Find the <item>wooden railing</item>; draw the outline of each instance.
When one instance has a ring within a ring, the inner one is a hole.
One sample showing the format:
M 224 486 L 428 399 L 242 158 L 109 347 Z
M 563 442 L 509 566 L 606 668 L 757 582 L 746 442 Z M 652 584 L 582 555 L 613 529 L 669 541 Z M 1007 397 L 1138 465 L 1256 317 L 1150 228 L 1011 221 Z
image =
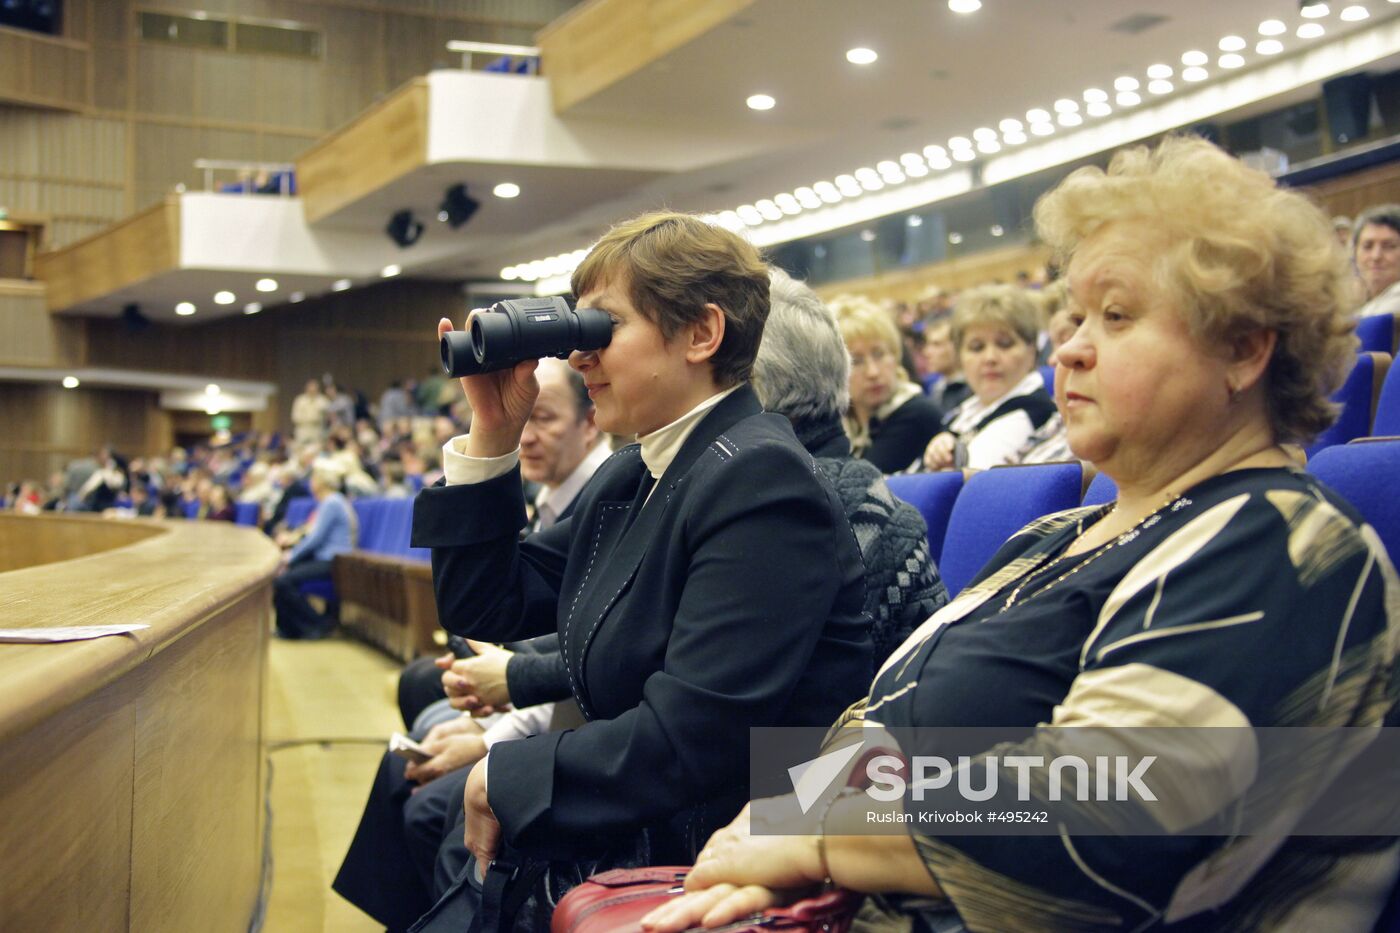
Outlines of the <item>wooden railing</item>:
M 91 51 L 86 43 L 43 35 L 29 31 L 0 27 L 0 101 L 79 112 L 92 104 L 89 77 Z

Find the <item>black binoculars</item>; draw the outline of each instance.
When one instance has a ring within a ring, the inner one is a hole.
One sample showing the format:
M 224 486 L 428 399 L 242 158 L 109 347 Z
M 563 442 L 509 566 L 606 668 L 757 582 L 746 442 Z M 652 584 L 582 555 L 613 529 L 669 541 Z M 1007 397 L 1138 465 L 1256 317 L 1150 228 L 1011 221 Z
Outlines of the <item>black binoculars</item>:
M 451 376 L 462 377 L 508 368 L 523 360 L 553 356 L 565 359 L 574 350 L 595 350 L 608 346 L 612 333 L 612 320 L 606 312 L 591 308 L 573 309 L 563 297 L 504 300 L 471 319 L 470 331 L 452 331 L 443 336 L 440 345 L 441 360 L 445 372 Z

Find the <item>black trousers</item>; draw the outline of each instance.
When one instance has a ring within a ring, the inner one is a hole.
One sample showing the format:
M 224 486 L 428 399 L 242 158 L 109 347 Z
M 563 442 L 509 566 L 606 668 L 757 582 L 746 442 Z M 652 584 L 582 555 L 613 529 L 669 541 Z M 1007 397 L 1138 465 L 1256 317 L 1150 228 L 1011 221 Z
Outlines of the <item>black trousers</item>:
M 300 562 L 289 567 L 273 581 L 273 593 L 277 632 L 285 638 L 294 639 L 324 637 L 336 623 L 315 610 L 299 589 L 301 584 L 312 580 L 331 579 L 331 561 L 309 560 Z

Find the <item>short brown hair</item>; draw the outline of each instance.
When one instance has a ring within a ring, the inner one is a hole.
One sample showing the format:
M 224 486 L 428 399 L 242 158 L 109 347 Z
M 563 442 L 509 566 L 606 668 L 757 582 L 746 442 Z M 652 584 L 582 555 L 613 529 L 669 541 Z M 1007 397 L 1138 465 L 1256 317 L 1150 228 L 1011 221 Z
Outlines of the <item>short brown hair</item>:
M 1037 344 L 1040 321 L 1040 310 L 1030 293 L 1018 286 L 990 284 L 967 289 L 958 296 L 952 316 L 952 340 L 960 352 L 967 329 L 974 326 L 999 325 L 1008 329 L 1019 339 L 1033 347 Z
M 769 309 L 769 270 L 757 249 L 738 235 L 686 213 L 652 212 L 614 226 L 591 250 L 572 275 L 572 289 L 577 298 L 619 276 L 626 277 L 631 303 L 670 340 L 685 325 L 700 320 L 706 303 L 715 303 L 725 314 L 725 330 L 721 345 L 710 361 L 717 384 L 727 387 L 749 379 Z

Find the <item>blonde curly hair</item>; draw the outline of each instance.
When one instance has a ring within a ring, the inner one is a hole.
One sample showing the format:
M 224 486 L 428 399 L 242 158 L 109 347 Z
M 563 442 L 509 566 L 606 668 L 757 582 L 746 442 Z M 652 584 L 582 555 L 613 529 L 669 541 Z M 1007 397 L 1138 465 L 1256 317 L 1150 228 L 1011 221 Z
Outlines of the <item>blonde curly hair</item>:
M 1205 346 L 1222 345 L 1255 328 L 1273 329 L 1278 335 L 1266 382 L 1269 417 L 1278 441 L 1307 443 L 1336 419 L 1337 407 L 1329 401 L 1353 364 L 1357 347 L 1350 310 L 1353 292 L 1347 260 L 1324 213 L 1300 194 L 1279 188 L 1267 174 L 1250 168 L 1201 138 L 1174 136 L 1154 148 L 1136 147 L 1116 152 L 1106 171 L 1093 166 L 1078 169 L 1038 201 L 1033 214 L 1039 235 L 1067 263 L 1079 244 L 1109 223 L 1141 222 L 1162 233 L 1167 244 L 1153 263 L 1157 284 L 1170 294 L 1193 336 Z

